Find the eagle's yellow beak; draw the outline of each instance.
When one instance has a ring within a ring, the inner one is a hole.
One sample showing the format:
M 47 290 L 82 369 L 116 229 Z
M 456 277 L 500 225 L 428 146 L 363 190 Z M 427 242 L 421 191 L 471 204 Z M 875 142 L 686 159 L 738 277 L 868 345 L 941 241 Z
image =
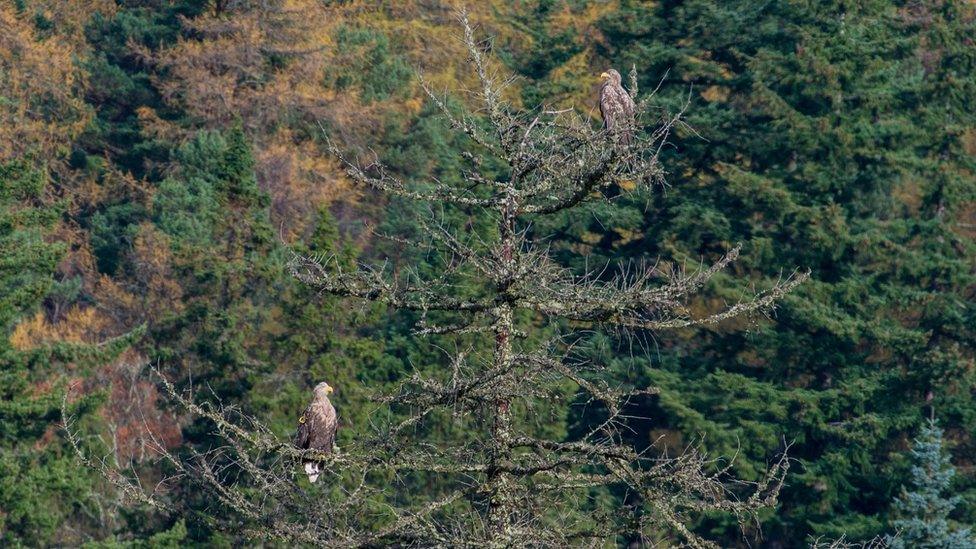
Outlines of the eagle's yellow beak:
M 326 394 L 330 394 L 334 391 L 333 387 L 329 385 L 329 386 L 326 387 Z
M 603 72 L 602 74 L 601 72 L 600 78 L 603 79 L 609 78 L 609 74 L 607 72 Z

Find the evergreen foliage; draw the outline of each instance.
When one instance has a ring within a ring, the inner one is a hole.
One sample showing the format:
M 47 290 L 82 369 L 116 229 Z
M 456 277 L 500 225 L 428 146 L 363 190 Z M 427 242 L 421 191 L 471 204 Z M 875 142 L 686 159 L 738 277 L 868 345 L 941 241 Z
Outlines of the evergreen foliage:
M 70 379 L 84 374 L 86 368 L 109 361 L 128 346 L 137 333 L 99 345 L 54 342 L 26 347 L 12 338 L 18 322 L 38 312 L 56 284 L 54 274 L 65 248 L 63 243 L 49 241 L 53 225 L 59 220 L 60 207 L 47 201 L 49 191 L 47 174 L 24 159 L 0 164 L 0 311 L 0 483 L 0 543 L 6 546 L 37 546 L 51 544 L 74 544 L 100 532 L 98 494 L 100 479 L 97 473 L 81 467 L 58 434 L 61 412 L 61 401 Z M 69 408 L 73 415 L 84 418 L 92 414 L 104 400 L 104 394 L 94 393 L 73 401 Z
M 738 468 L 745 474 L 768 460 L 767 449 L 779 436 L 795 442 L 791 454 L 799 463 L 780 509 L 762 525 L 765 539 L 802 541 L 807 535 L 866 540 L 883 533 L 883 510 L 893 495 L 894 439 L 916 425 L 930 398 L 962 432 L 963 452 L 972 451 L 974 367 L 974 241 L 968 226 L 974 197 L 972 133 L 972 79 L 953 78 L 954 70 L 973 74 L 974 50 L 965 43 L 975 27 L 972 10 L 957 2 L 907 6 L 889 2 L 764 3 L 702 1 L 629 4 L 601 20 L 615 66 L 640 66 L 644 87 L 661 85 L 661 95 L 677 106 L 690 99 L 688 122 L 696 131 L 679 135 L 667 201 L 633 202 L 634 215 L 611 217 L 596 210 L 599 221 L 566 224 L 569 245 L 612 257 L 632 251 L 696 262 L 730 242 L 744 243 L 742 264 L 748 271 L 802 265 L 813 268 L 813 281 L 786 300 L 775 321 L 747 331 L 705 330 L 679 338 L 657 335 L 647 361 L 624 361 L 627 367 L 644 370 L 663 391 L 634 414 L 654 418 L 686 437 L 705 432 L 708 446 L 726 455 L 739 450 Z M 718 293 L 734 290 L 734 280 L 719 281 Z M 626 341 L 610 352 L 619 357 Z
M 445 4 L 408 0 L 393 2 L 122 0 L 0 0 L 0 532 L 4 546 L 244 544 L 246 534 L 217 531 L 205 516 L 212 503 L 188 483 L 162 487 L 176 499 L 197 497 L 184 518 L 134 507 L 119 510 L 114 488 L 74 459 L 59 430 L 61 397 L 71 386 L 68 413 L 75 418 L 90 456 L 139 447 L 123 457 L 147 487 L 169 472 L 153 464 L 149 430 L 171 451 L 209 453 L 217 442 L 212 421 L 192 421 L 159 397 L 146 373 L 125 377 L 107 365 L 138 338 L 125 359 L 152 364 L 198 401 L 236 407 L 287 439 L 314 383 L 325 379 L 336 387 L 340 448 L 377 419 L 368 395 L 443 368 L 452 342 L 439 336 L 420 344 L 411 332 L 421 316 L 374 303 L 355 307 L 290 279 L 284 266 L 295 254 L 329 259 L 347 272 L 362 263 L 414 266 L 420 276 L 438 276 L 450 257 L 377 235 L 424 239 L 424 216 L 490 238 L 494 223 L 459 207 L 429 208 L 353 188 L 323 136 L 361 148 L 412 189 L 464 184 L 476 146 L 445 125 L 412 76 L 417 67 L 434 90 L 479 88 L 464 72 L 454 16 Z M 711 455 L 735 456 L 730 473 L 756 481 L 786 441 L 795 462 L 775 508 L 743 531 L 733 516 L 705 513 L 690 528 L 724 546 L 803 547 L 809 538 L 865 540 L 897 530 L 914 533 L 915 507 L 954 509 L 947 524 L 976 525 L 976 330 L 976 44 L 976 6 L 965 0 L 908 1 L 574 0 L 468 2 L 473 17 L 494 39 L 482 44 L 521 77 L 507 84 L 502 96 L 518 106 L 542 104 L 591 112 L 596 127 L 596 76 L 609 67 L 630 71 L 667 111 L 685 110 L 685 121 L 661 152 L 669 186 L 634 195 L 612 188 L 577 212 L 532 219 L 525 236 L 546 244 L 554 261 L 579 273 L 613 261 L 712 263 L 738 242 L 744 246 L 737 262 L 685 305 L 690 313 L 710 313 L 795 267 L 812 269 L 811 280 L 784 300 L 772 319 L 662 332 L 589 333 L 574 349 L 623 386 L 657 389 L 628 401 L 625 440 L 638 452 L 682 449 L 698 440 Z M 564 388 L 573 413 L 539 422 L 540 434 L 573 441 L 606 420 L 606 407 Z M 428 475 L 381 478 L 389 490 L 374 500 L 379 510 L 435 497 L 449 480 Z M 921 421 L 934 405 L 958 471 L 943 487 L 947 469 L 906 468 L 902 440 L 920 432 L 913 458 L 936 465 L 935 430 Z M 592 517 L 598 507 L 638 503 L 627 490 L 593 490 L 578 508 L 552 511 Z M 445 416 L 425 427 L 432 441 L 470 435 L 469 426 Z M 507 167 L 487 161 L 476 169 L 486 178 L 507 178 Z M 472 98 L 464 95 L 446 106 L 460 113 Z M 480 285 L 464 282 L 456 292 L 471 298 Z M 654 542 L 677 543 L 664 532 Z
M 945 493 L 950 489 L 955 472 L 944 449 L 943 433 L 933 419 L 923 426 L 909 453 L 912 463 L 910 481 L 892 507 L 899 518 L 891 522 L 896 534 L 888 538 L 888 544 L 893 549 L 971 549 L 976 548 L 976 542 L 969 528 L 952 529 L 949 515 L 962 500 L 960 496 L 945 497 Z

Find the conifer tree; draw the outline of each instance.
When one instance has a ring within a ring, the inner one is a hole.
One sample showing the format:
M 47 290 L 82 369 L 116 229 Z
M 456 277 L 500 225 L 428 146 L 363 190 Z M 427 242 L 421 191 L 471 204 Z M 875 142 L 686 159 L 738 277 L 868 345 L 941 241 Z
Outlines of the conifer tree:
M 390 239 L 434 257 L 431 268 L 413 265 L 347 267 L 332 257 L 297 256 L 291 263 L 292 274 L 318 291 L 363 303 L 374 302 L 412 316 L 417 337 L 444 337 L 457 348 L 433 371 L 418 371 L 402 379 L 390 393 L 377 395 L 378 414 L 345 439 L 341 451 L 327 455 L 296 449 L 253 418 L 216 403 L 200 403 L 162 379 L 171 396 L 195 416 L 202 418 L 224 444 L 188 458 L 160 450 L 182 480 L 193 483 L 221 507 L 204 511 L 205 520 L 248 537 L 337 546 L 415 545 L 424 546 L 558 546 L 672 539 L 696 548 L 716 546 L 686 526 L 689 516 L 722 512 L 743 521 L 775 503 L 787 463 L 781 458 L 753 483 L 737 483 L 726 467 L 692 448 L 668 456 L 659 448 L 631 447 L 619 430 L 628 399 L 655 392 L 653 387 L 635 385 L 575 354 L 576 344 L 598 330 L 654 331 L 720 323 L 728 319 L 766 311 L 807 277 L 801 273 L 728 305 L 694 313 L 685 307 L 687 300 L 736 259 L 738 248 L 728 250 L 712 263 L 686 270 L 682 265 L 632 264 L 573 272 L 549 254 L 543 237 L 532 231 L 532 222 L 601 199 L 611 186 L 650 189 L 663 178 L 658 155 L 681 113 L 648 120 L 648 100 L 640 101 L 642 135 L 626 145 L 575 111 L 518 108 L 504 100 L 505 79 L 498 75 L 463 15 L 464 39 L 479 86 L 474 96 L 483 116 L 459 112 L 425 84 L 430 101 L 468 142 L 458 180 L 447 178 L 421 183 L 403 181 L 379 162 L 361 163 L 336 146 L 332 148 L 351 178 L 366 187 L 416 204 L 418 231 Z M 602 418 L 583 432 L 568 434 L 557 425 L 591 405 Z M 327 479 L 307 489 L 295 465 L 300 460 L 321 460 Z M 143 494 L 144 501 L 178 514 L 185 504 L 162 494 Z M 466 213 L 468 223 L 452 224 L 436 211 Z M 605 497 L 609 490 L 629 494 L 626 506 Z M 405 483 L 401 497 L 389 498 L 390 483 Z M 633 75 L 630 93 L 638 94 Z
M 976 187 L 973 183 L 976 85 L 955 75 L 974 73 L 976 50 L 969 44 L 976 28 L 973 5 L 966 2 L 773 2 L 689 0 L 623 4 L 600 22 L 612 64 L 643 67 L 641 85 L 660 85 L 661 100 L 681 104 L 693 96 L 687 122 L 699 131 L 677 135 L 669 199 L 651 203 L 624 200 L 615 208 L 641 215 L 595 213 L 593 254 L 647 253 L 669 257 L 693 257 L 728 241 L 743 242 L 742 269 L 763 271 L 775 266 L 803 265 L 813 269 L 812 281 L 784 300 L 777 319 L 750 332 L 700 329 L 693 336 L 660 334 L 658 368 L 627 364 L 653 379 L 662 392 L 647 400 L 638 415 L 656 417 L 653 428 L 689 435 L 707 432 L 706 443 L 715 453 L 741 447 L 738 473 L 748 478 L 752 464 L 765 462 L 768 441 L 785 433 L 798 467 L 782 494 L 780 509 L 762 522 L 762 534 L 767 541 L 799 548 L 807 537 L 868 539 L 886 532 L 883 510 L 902 479 L 891 477 L 892 442 L 914 428 L 923 409 L 934 403 L 954 432 L 971 433 L 976 427 L 973 414 L 976 302 L 972 298 L 976 250 L 971 213 Z M 583 223 L 571 218 L 558 237 L 573 237 Z M 961 436 L 955 452 L 974 453 L 971 437 Z M 737 287 L 739 279 L 717 279 L 717 292 Z M 727 544 L 740 535 L 738 524 L 726 522 Z M 972 474 L 960 470 L 961 489 L 972 489 Z M 627 340 L 607 352 L 619 360 Z M 717 518 L 701 527 L 720 529 Z M 611 229 L 601 240 L 600 222 Z M 569 249 L 587 244 L 570 240 Z
M 950 489 L 955 471 L 943 446 L 943 432 L 936 424 L 934 420 L 930 420 L 921 430 L 909 453 L 912 461 L 910 485 L 902 490 L 900 497 L 894 502 L 894 508 L 899 518 L 891 522 L 896 534 L 887 538 L 891 549 L 976 549 L 976 541 L 968 528 L 953 529 L 948 516 L 961 501 L 960 495 L 946 497 L 945 493 Z
M 236 127 L 226 132 L 204 131 L 178 149 L 175 174 L 161 183 L 153 202 L 154 221 L 159 230 L 169 237 L 174 257 L 174 268 L 179 275 L 187 309 L 166 319 L 154 327 L 154 336 L 160 344 L 159 356 L 176 375 L 191 373 L 197 381 L 207 383 L 219 397 L 236 399 L 248 391 L 261 359 L 248 354 L 248 331 L 258 319 L 267 314 L 268 296 L 276 278 L 284 274 L 274 254 L 283 252 L 276 247 L 267 214 L 268 196 L 257 187 L 250 146 L 241 128 Z
M 82 368 L 105 363 L 127 347 L 135 333 L 98 345 L 63 343 L 26 347 L 11 338 L 19 321 L 39 310 L 57 283 L 54 277 L 57 265 L 64 252 L 63 244 L 48 241 L 51 229 L 60 216 L 59 207 L 45 202 L 48 182 L 46 173 L 36 168 L 26 159 L 0 164 L 0 350 L 0 545 L 11 546 L 73 545 L 97 533 L 101 526 L 98 514 L 97 475 L 82 468 L 65 450 L 65 444 L 57 433 L 66 381 L 67 364 L 72 364 L 78 374 Z M 105 396 L 95 393 L 74 400 L 67 408 L 78 419 L 90 416 Z

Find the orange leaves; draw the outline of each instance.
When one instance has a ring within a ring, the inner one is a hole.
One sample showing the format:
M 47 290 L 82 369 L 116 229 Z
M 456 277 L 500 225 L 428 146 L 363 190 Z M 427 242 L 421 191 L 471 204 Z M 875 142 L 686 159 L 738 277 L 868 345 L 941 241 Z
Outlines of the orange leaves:
M 85 25 L 93 14 L 99 13 L 105 16 L 111 16 L 117 12 L 118 4 L 115 0 L 25 0 L 24 16 L 29 19 L 36 17 L 48 22 L 48 28 L 55 33 L 59 42 L 68 46 L 75 51 L 80 51 L 87 48 L 86 38 L 84 34 Z M 4 2 L 8 5 L 15 2 Z
M 714 85 L 706 88 L 700 92 L 702 98 L 709 102 L 723 102 L 727 100 L 731 90 L 725 86 L 720 86 Z
M 169 121 L 163 120 L 153 108 L 144 105 L 136 108 L 136 113 L 142 132 L 147 136 L 166 141 L 179 142 L 179 139 L 181 131 L 178 125 Z
M 114 365 L 104 369 L 98 375 L 98 382 L 103 387 L 109 387 L 109 403 L 102 411 L 112 435 L 113 449 L 119 463 L 136 462 L 156 456 L 156 444 L 168 449 L 177 446 L 182 439 L 180 422 L 160 405 L 159 391 L 142 370 L 143 361 L 133 356 L 131 360 L 118 362 Z
M 427 99 L 410 71 L 420 68 L 433 91 L 480 88 L 461 40 L 456 9 L 465 6 L 471 18 L 494 41 L 519 48 L 532 48 L 531 37 L 507 24 L 519 9 L 506 2 L 447 2 L 434 5 L 413 0 L 382 5 L 362 0 L 333 5 L 313 0 L 278 0 L 269 2 L 232 4 L 218 13 L 211 11 L 181 22 L 190 32 L 162 52 L 140 54 L 166 74 L 155 82 L 166 102 L 189 112 L 194 127 L 175 128 L 147 108 L 138 112 L 144 132 L 172 140 L 180 131 L 227 127 L 240 119 L 253 145 L 259 184 L 273 197 L 272 222 L 289 241 L 308 229 L 315 211 L 337 199 L 354 204 L 356 196 L 324 147 L 320 125 L 336 139 L 354 148 L 405 125 L 403 119 L 419 115 Z M 595 105 L 594 50 L 586 47 L 554 75 L 568 91 L 556 101 L 563 106 Z M 595 22 L 617 4 L 613 2 L 581 8 L 563 8 L 551 17 L 573 29 L 579 40 L 596 41 L 592 35 L 599 32 Z M 522 96 L 517 82 L 504 90 L 506 99 L 519 106 Z M 507 70 L 494 57 L 490 69 L 505 77 Z
M 342 22 L 325 3 L 308 0 L 284 0 L 231 9 L 216 17 L 212 12 L 182 23 L 193 32 L 193 37 L 181 40 L 155 57 L 153 62 L 167 70 L 167 79 L 156 82 L 166 101 L 187 110 L 205 128 L 225 128 L 240 119 L 253 143 L 259 184 L 272 196 L 274 223 L 288 240 L 301 232 L 319 206 L 337 197 L 346 186 L 337 184 L 341 179 L 333 168 L 327 152 L 316 143 L 319 122 L 329 123 L 344 106 L 334 104 L 338 95 L 322 85 L 331 60 L 333 29 Z M 144 131 L 173 139 L 176 128 L 162 120 L 148 108 L 139 112 Z
M 172 271 L 173 260 L 170 240 L 168 236 L 160 231 L 152 224 L 147 222 L 141 225 L 133 243 L 133 264 L 136 278 L 139 282 L 139 287 L 147 291 L 141 296 L 143 303 L 142 310 L 147 312 L 144 320 L 155 320 L 154 314 L 166 311 L 177 313 L 183 309 L 183 291 Z
M 12 3 L 2 3 L 0 7 L 0 161 L 7 160 L 31 151 L 37 151 L 47 158 L 63 156 L 67 142 L 84 128 L 90 117 L 90 110 L 77 94 L 81 79 L 80 71 L 74 65 L 74 51 L 69 42 L 56 35 L 44 38 L 37 36 L 31 17 L 18 12 Z
M 130 258 L 136 290 L 131 285 L 105 275 L 99 275 L 92 286 L 91 293 L 96 301 L 110 307 L 117 331 L 145 322 L 157 322 L 167 315 L 180 313 L 185 306 L 182 289 L 178 278 L 173 272 L 174 259 L 169 237 L 148 221 L 140 225 L 133 240 Z
M 32 317 L 19 323 L 10 338 L 11 345 L 18 350 L 28 350 L 46 344 L 57 342 L 94 343 L 100 340 L 99 336 L 108 324 L 107 319 L 100 315 L 96 309 L 89 307 L 73 306 L 66 311 L 61 320 L 55 323 L 51 323 L 43 312 L 38 312 Z
M 298 138 L 289 130 L 283 130 L 270 137 L 263 147 L 256 151 L 256 172 L 259 184 L 272 198 L 272 217 L 286 242 L 292 242 L 307 227 L 311 225 L 319 208 L 332 202 L 340 197 L 350 197 L 357 194 L 349 180 L 331 157 L 326 155 L 312 142 Z
M 221 16 L 206 15 L 182 22 L 199 38 L 182 40 L 156 58 L 156 62 L 169 70 L 168 79 L 157 83 L 167 101 L 174 102 L 204 120 L 209 127 L 225 126 L 240 117 L 251 131 L 263 131 L 288 116 L 322 118 L 324 103 L 314 84 L 321 81 L 327 59 L 323 54 L 330 46 L 331 28 L 337 23 L 329 17 L 329 9 L 319 2 L 307 1 L 271 2 L 260 7 L 241 7 Z

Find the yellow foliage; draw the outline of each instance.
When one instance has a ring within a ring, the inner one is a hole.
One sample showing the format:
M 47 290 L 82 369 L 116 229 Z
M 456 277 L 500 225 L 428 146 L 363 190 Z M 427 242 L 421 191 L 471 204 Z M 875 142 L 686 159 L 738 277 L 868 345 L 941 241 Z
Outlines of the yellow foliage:
M 972 156 L 976 156 L 976 128 L 969 128 L 962 131 L 960 138 L 960 141 L 966 153 Z
M 964 239 L 972 241 L 976 239 L 976 202 L 971 201 L 964 204 L 956 213 L 957 222 L 952 224 L 953 231 L 958 234 Z
M 637 182 L 634 180 L 628 179 L 626 180 L 621 180 L 618 184 L 621 189 L 628 192 L 633 191 L 637 188 Z
M 40 14 L 52 23 L 51 28 L 56 34 L 58 41 L 69 46 L 76 51 L 85 51 L 88 47 L 84 32 L 86 24 L 94 13 L 98 13 L 109 18 L 118 11 L 118 3 L 114 0 L 25 0 L 26 7 L 24 11 L 26 15 Z
M 554 98 L 554 107 L 561 108 L 575 108 L 586 111 L 591 118 L 599 118 L 599 112 L 598 104 L 600 80 L 599 75 L 602 71 L 595 70 L 591 51 L 584 51 L 574 56 L 553 71 L 551 77 L 553 81 L 571 85 L 573 90 Z
M 18 324 L 10 338 L 11 345 L 18 350 L 28 350 L 48 343 L 57 342 L 92 343 L 99 341 L 98 336 L 107 324 L 107 320 L 100 315 L 97 310 L 91 307 L 73 306 L 66 311 L 61 320 L 53 324 L 48 320 L 43 312 L 39 312 L 29 319 L 25 320 Z
M 640 239 L 643 235 L 642 231 L 619 228 L 616 228 L 612 230 L 619 236 L 619 240 L 615 244 L 619 246 L 625 245 L 636 240 Z
M 358 195 L 316 135 L 309 135 L 309 126 L 323 123 L 347 138 L 365 142 L 376 137 L 389 112 L 418 114 L 426 101 L 422 89 L 413 81 L 392 98 L 366 104 L 353 86 L 337 90 L 327 74 L 349 63 L 336 48 L 334 36 L 340 27 L 363 28 L 386 34 L 409 65 L 421 69 L 432 86 L 437 90 L 476 89 L 476 76 L 467 64 L 455 11 L 463 2 L 448 2 L 432 7 L 425 2 L 409 1 L 380 6 L 372 2 L 355 1 L 331 6 L 316 0 L 284 0 L 242 5 L 220 14 L 209 12 L 184 22 L 194 33 L 156 55 L 142 51 L 142 55 L 167 72 L 167 79 L 156 82 L 165 101 L 188 111 L 206 127 L 219 128 L 241 118 L 254 146 L 259 185 L 272 196 L 272 220 L 287 241 L 303 234 L 319 208 L 337 199 L 354 203 Z M 145 133 L 170 139 L 186 131 L 160 119 L 152 109 L 144 108 L 137 113 Z M 472 20 L 488 27 L 481 30 L 487 36 L 503 29 L 490 26 L 497 20 L 496 10 L 509 9 L 504 2 L 486 2 L 468 6 Z M 284 63 L 268 64 L 268 53 L 287 59 Z M 519 101 L 518 89 L 509 89 L 509 100 Z M 500 62 L 492 59 L 492 69 L 502 73 Z
M 724 86 L 718 86 L 714 85 L 706 88 L 701 92 L 701 96 L 707 101 L 714 102 L 726 101 L 730 93 L 730 89 Z
M 594 245 L 598 243 L 602 239 L 602 235 L 599 233 L 590 232 L 586 232 L 581 235 L 580 239 L 587 244 Z
M 164 140 L 176 141 L 180 133 L 180 128 L 174 123 L 162 119 L 153 108 L 144 105 L 137 107 L 136 111 L 137 117 L 142 131 L 146 136 Z
M 186 110 L 209 128 L 225 127 L 240 118 L 254 145 L 259 185 L 272 196 L 272 220 L 287 241 L 305 233 L 317 209 L 336 200 L 354 203 L 359 196 L 323 146 L 317 131 L 308 131 L 320 123 L 354 146 L 376 140 L 390 113 L 417 115 L 427 99 L 417 82 L 409 82 L 393 96 L 380 101 L 364 102 L 355 86 L 336 87 L 336 79 L 329 76 L 362 53 L 338 50 L 335 40 L 339 28 L 365 28 L 385 35 L 408 66 L 418 68 L 435 91 L 477 90 L 479 85 L 461 37 L 457 9 L 465 6 L 478 36 L 515 51 L 533 47 L 532 36 L 505 22 L 522 8 L 507 1 L 495 0 L 473 3 L 453 0 L 434 4 L 417 0 L 388 3 L 354 1 L 333 5 L 315 0 L 280 0 L 273 2 L 240 4 L 219 14 L 209 11 L 183 23 L 194 32 L 160 53 L 142 52 L 144 57 L 166 71 L 166 79 L 156 82 L 165 101 Z M 596 116 L 597 76 L 602 71 L 592 45 L 602 41 L 596 22 L 618 5 L 614 0 L 573 8 L 566 5 L 553 14 L 554 28 L 569 27 L 584 49 L 550 75 L 569 91 L 554 99 L 554 106 L 581 108 Z M 185 131 L 161 119 L 151 109 L 143 108 L 138 114 L 145 133 L 169 139 Z M 521 91 L 517 82 L 505 90 L 506 99 L 520 107 Z M 501 61 L 489 55 L 490 71 L 502 78 L 509 76 Z M 279 63 L 267 63 L 269 53 L 286 61 Z M 474 102 L 474 93 L 455 98 Z
M 275 125 L 281 118 L 292 116 L 306 117 L 311 120 L 322 119 L 328 115 L 328 103 L 322 99 L 320 83 L 329 60 L 328 52 L 333 48 L 332 31 L 340 21 L 324 3 L 310 0 L 288 0 L 278 4 L 272 3 L 236 8 L 230 17 L 205 14 L 184 23 L 201 38 L 183 39 L 155 58 L 155 62 L 169 70 L 168 79 L 157 83 L 166 100 L 177 103 L 212 126 L 224 126 L 240 117 L 248 128 L 256 132 Z M 289 61 L 273 68 L 267 62 L 267 55 L 279 56 Z
M 91 112 L 79 95 L 82 77 L 74 62 L 74 50 L 69 40 L 57 35 L 42 39 L 37 36 L 30 16 L 18 12 L 12 2 L 0 3 L 0 162 L 34 150 L 49 159 L 64 155 L 68 141 L 82 130 L 90 120 Z
M 343 171 L 337 167 L 335 160 L 312 142 L 300 139 L 287 129 L 281 129 L 273 135 L 256 151 L 256 171 L 260 185 L 272 196 L 272 216 L 286 241 L 293 241 L 312 222 L 317 211 L 322 207 L 340 198 L 351 199 L 358 195 Z
M 893 187 L 892 192 L 893 198 L 898 202 L 904 205 L 907 211 L 911 215 L 916 215 L 919 211 L 924 202 L 923 187 L 920 182 L 910 178 L 905 178 Z

